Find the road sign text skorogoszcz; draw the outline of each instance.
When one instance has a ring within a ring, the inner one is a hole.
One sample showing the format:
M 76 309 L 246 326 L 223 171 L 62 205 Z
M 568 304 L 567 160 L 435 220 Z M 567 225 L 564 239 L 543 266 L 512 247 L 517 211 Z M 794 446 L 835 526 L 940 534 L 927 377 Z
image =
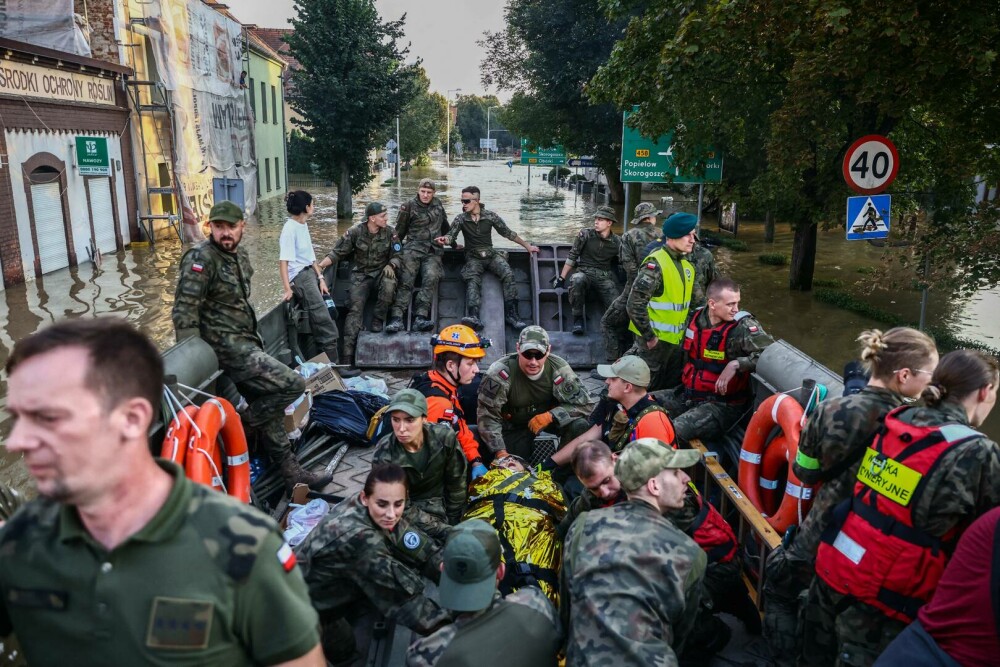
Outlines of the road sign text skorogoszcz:
M 846 152 L 843 163 L 843 174 L 848 187 L 861 194 L 876 194 L 881 192 L 893 182 L 899 169 L 899 157 L 897 149 L 888 138 L 878 135 L 867 135 L 855 141 Z
M 654 140 L 643 136 L 635 129 L 630 127 L 627 122 L 631 112 L 625 111 L 623 118 L 623 133 L 620 178 L 621 182 L 630 182 L 717 183 L 722 181 L 723 159 L 721 153 L 710 149 L 705 156 L 705 173 L 703 177 L 680 172 L 673 159 L 672 134 L 669 133 Z
M 890 214 L 891 210 L 891 195 L 867 195 L 847 198 L 847 219 L 846 236 L 847 240 L 881 239 L 888 237 L 891 224 Z
M 534 152 L 527 149 L 529 143 L 527 139 L 521 139 L 521 150 L 520 165 L 563 165 L 566 161 L 566 153 L 563 145 L 558 145 L 551 147 L 537 147 Z

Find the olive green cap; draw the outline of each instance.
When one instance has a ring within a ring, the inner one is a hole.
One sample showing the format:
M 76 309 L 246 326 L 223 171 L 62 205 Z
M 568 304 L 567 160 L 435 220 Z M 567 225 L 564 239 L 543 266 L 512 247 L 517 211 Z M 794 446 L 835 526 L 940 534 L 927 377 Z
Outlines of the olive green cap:
M 495 593 L 497 570 L 501 561 L 501 548 L 496 530 L 488 523 L 480 519 L 471 519 L 458 524 L 450 532 L 442 552 L 443 564 L 439 589 L 441 606 L 452 611 L 467 612 L 480 611 L 489 607 Z
M 689 449 L 673 449 L 669 444 L 655 438 L 647 437 L 638 439 L 626 446 L 619 455 L 615 465 L 615 475 L 626 491 L 634 491 L 642 487 L 650 479 L 667 469 L 681 469 L 693 466 L 701 459 L 700 451 Z
M 387 210 L 383 204 L 379 202 L 371 202 L 366 206 L 365 213 L 365 217 L 366 221 L 370 216 L 377 215 L 381 214 Z
M 650 384 L 650 370 L 646 362 L 636 355 L 626 355 L 609 365 L 597 365 L 597 371 L 604 378 L 619 378 L 638 387 L 647 388 Z
M 657 209 L 652 203 L 647 202 L 643 202 L 634 207 L 634 217 L 632 222 L 635 223 L 647 217 L 655 217 L 661 214 L 662 210 Z
M 402 411 L 414 417 L 427 416 L 428 410 L 426 399 L 422 393 L 415 389 L 406 388 L 399 391 L 392 400 L 387 409 L 389 413 L 397 411 Z
M 594 213 L 594 218 L 601 218 L 609 220 L 615 223 L 618 223 L 617 215 L 612 207 L 606 206 L 601 206 L 596 209 Z
M 208 221 L 222 221 L 234 224 L 238 223 L 244 219 L 244 212 L 238 205 L 231 201 L 224 200 L 214 204 L 210 210 Z

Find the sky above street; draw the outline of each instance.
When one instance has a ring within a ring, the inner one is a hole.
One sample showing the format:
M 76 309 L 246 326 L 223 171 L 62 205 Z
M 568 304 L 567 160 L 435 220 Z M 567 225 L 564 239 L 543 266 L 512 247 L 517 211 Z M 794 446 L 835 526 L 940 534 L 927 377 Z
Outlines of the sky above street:
M 375 4 L 384 20 L 394 20 L 406 13 L 405 31 L 407 40 L 411 42 L 410 58 L 420 57 L 431 81 L 431 89 L 444 94 L 450 89 L 461 88 L 463 94 L 484 94 L 497 91 L 485 91 L 480 81 L 479 67 L 485 52 L 475 41 L 482 39 L 484 31 L 497 31 L 503 27 L 503 9 L 506 3 L 502 0 L 376 0 Z M 289 18 L 295 14 L 294 0 L 222 0 L 229 5 L 231 13 L 243 23 L 251 23 L 263 27 L 287 27 Z M 498 95 L 504 101 L 508 94 Z

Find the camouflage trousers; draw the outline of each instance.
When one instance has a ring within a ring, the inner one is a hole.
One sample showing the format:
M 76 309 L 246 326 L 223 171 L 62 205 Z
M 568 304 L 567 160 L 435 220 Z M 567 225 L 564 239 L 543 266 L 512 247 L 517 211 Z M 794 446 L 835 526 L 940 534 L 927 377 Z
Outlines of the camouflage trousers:
M 290 454 L 290 445 L 284 426 L 284 410 L 305 391 L 305 380 L 290 368 L 258 348 L 241 355 L 244 362 L 238 366 L 226 365 L 223 369 L 233 382 L 239 392 L 249 405 L 241 416 L 244 425 L 261 433 L 260 444 L 263 451 L 273 462 L 278 462 Z
M 336 323 L 332 320 L 329 310 L 319 287 L 318 277 L 310 266 L 297 273 L 291 282 L 292 288 L 300 306 L 306 313 L 309 319 L 311 333 L 319 346 L 327 355 L 331 362 L 338 363 L 339 357 L 337 344 L 340 336 Z
M 605 312 L 601 320 L 602 334 L 608 361 L 613 362 L 621 357 L 632 342 L 632 334 L 628 331 L 629 319 L 626 307 L 630 289 L 626 288 L 612 303 Z
M 345 331 L 344 350 L 345 356 L 353 356 L 356 348 L 357 339 L 362 327 L 365 306 L 373 289 L 377 291 L 377 300 L 372 318 L 378 320 L 385 321 L 397 289 L 397 281 L 395 277 L 389 278 L 380 274 L 373 274 L 353 273 L 351 279 L 351 283 L 349 295 L 349 310 L 345 323 Z
M 516 304 L 518 296 L 513 271 L 504 255 L 493 251 L 485 251 L 487 256 L 480 256 L 467 251 L 465 263 L 462 268 L 461 275 L 466 282 L 466 302 L 467 308 L 481 308 L 482 275 L 488 270 L 498 277 L 502 286 L 504 302 L 508 304 Z
M 414 299 L 412 317 L 429 318 L 433 299 L 437 295 L 438 285 L 443 275 L 443 264 L 440 256 L 435 254 L 426 254 L 403 250 L 396 292 L 391 311 L 391 317 L 402 317 L 409 303 L 418 274 L 420 278 L 420 286 Z
M 788 552 L 780 546 L 768 555 L 765 567 L 763 632 L 775 662 L 780 667 L 796 667 L 802 648 L 801 615 L 809 584 L 814 574 L 813 559 L 801 560 L 795 555 L 793 546 Z
M 585 267 L 578 267 L 569 277 L 567 286 L 568 296 L 574 317 L 582 317 L 588 293 L 592 291 L 596 292 L 601 302 L 601 312 L 604 313 L 612 304 L 619 295 L 620 290 L 610 270 Z
M 752 406 L 747 403 L 733 404 L 711 401 L 692 401 L 685 398 L 683 386 L 654 392 L 654 397 L 669 413 L 676 435 L 685 442 L 689 442 L 693 439 L 699 439 L 705 442 L 721 439 L 733 427 Z
M 516 427 L 511 426 L 503 428 L 502 435 L 504 446 L 507 452 L 521 457 L 529 461 L 533 461 L 533 449 L 536 436 L 527 426 Z M 545 428 L 546 432 L 552 432 L 560 436 L 560 448 L 588 430 L 590 426 L 586 420 L 581 418 L 574 418 L 563 426 L 559 427 L 554 423 Z
M 830 665 L 858 667 L 870 667 L 893 639 L 907 627 L 906 623 L 888 617 L 877 609 L 834 591 L 816 576 L 809 588 L 802 621 L 802 636 L 810 639 L 803 642 L 803 652 L 804 664 L 814 667 L 826 667 Z
M 650 385 L 647 389 L 651 392 L 675 388 L 681 384 L 681 375 L 684 363 L 684 351 L 679 345 L 667 343 L 661 340 L 651 349 L 647 348 L 645 341 L 640 336 L 635 336 L 635 342 L 633 346 L 626 354 L 635 354 L 646 362 L 650 370 Z

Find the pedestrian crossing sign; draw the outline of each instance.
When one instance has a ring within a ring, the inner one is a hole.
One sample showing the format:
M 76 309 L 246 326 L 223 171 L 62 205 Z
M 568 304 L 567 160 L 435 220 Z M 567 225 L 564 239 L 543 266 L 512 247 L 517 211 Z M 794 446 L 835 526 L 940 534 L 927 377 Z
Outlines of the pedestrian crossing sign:
M 883 239 L 888 236 L 890 228 L 890 213 L 891 195 L 867 195 L 867 196 L 847 197 L 847 219 L 846 236 L 847 240 Z

